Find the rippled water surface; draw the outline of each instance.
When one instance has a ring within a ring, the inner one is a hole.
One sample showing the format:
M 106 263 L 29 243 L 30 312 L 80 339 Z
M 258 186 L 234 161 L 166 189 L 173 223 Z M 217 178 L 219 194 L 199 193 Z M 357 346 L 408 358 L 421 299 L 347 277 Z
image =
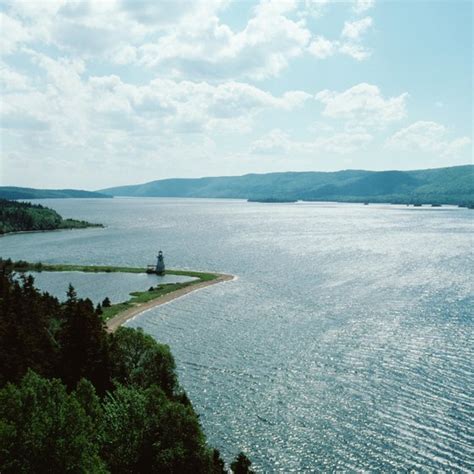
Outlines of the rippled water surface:
M 408 208 L 399 206 L 303 203 L 293 204 L 263 204 L 226 200 L 117 199 L 109 200 L 44 200 L 64 216 L 105 223 L 107 228 L 0 237 L 1 256 L 39 261 L 137 266 L 148 264 L 161 247 L 169 266 L 234 273 L 239 279 L 205 289 L 147 312 L 128 323 L 140 327 L 171 346 L 177 362 L 180 379 L 200 415 L 209 440 L 230 459 L 239 449 L 248 453 L 258 471 L 374 471 L 415 470 L 474 471 L 474 419 L 473 226 L 473 211 L 454 208 Z

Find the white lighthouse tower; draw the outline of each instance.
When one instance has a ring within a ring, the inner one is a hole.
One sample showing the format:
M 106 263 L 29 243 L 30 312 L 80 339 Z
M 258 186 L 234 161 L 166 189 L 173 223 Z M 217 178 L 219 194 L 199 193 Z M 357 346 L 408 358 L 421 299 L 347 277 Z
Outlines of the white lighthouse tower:
M 157 257 L 157 261 L 155 270 L 156 274 L 160 275 L 164 275 L 165 273 L 165 265 L 164 261 L 163 252 L 160 250 Z

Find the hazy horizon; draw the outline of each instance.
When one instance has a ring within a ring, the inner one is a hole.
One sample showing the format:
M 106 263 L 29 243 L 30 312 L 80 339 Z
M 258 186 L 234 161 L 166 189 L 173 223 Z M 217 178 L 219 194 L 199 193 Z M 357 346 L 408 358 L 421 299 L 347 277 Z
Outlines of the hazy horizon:
M 189 178 L 292 171 L 336 171 L 345 169 L 384 170 L 410 170 L 472 164 L 472 2 L 385 2 L 372 0 L 336 1 L 237 1 L 224 0 L 161 2 L 152 3 L 115 0 L 100 2 L 53 0 L 43 2 L 5 1 L 0 4 L 2 34 L 1 85 L 2 96 L 0 184 L 25 187 L 98 189 L 176 177 Z

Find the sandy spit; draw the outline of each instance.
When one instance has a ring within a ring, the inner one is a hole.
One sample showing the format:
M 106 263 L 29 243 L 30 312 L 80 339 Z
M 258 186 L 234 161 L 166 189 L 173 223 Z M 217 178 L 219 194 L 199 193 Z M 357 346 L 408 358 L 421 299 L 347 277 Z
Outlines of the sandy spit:
M 236 276 L 225 274 L 220 274 L 216 279 L 209 281 L 202 281 L 193 285 L 188 286 L 166 294 L 154 300 L 138 304 L 118 314 L 106 322 L 106 328 L 108 332 L 113 332 L 126 322 L 139 314 L 150 309 L 170 302 L 185 295 L 209 286 L 223 282 L 234 280 Z

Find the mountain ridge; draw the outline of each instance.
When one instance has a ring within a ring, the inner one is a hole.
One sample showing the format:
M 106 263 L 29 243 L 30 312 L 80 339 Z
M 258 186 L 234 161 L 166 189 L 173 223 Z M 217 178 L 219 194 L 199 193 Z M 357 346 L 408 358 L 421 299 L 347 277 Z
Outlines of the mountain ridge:
M 181 197 L 257 199 L 362 202 L 379 202 L 457 204 L 470 203 L 474 202 L 474 165 L 460 165 L 451 167 L 404 171 L 396 170 L 379 171 L 359 170 L 345 170 L 330 172 L 280 172 L 259 174 L 251 173 L 240 176 L 230 176 L 191 178 L 175 178 L 151 181 L 143 184 L 121 186 L 102 189 L 99 192 L 113 196 L 148 197 Z
M 93 191 L 89 191 L 72 189 L 43 189 L 9 186 L 0 186 L 0 198 L 17 200 L 28 199 L 38 199 L 61 198 L 111 198 L 112 196 Z

